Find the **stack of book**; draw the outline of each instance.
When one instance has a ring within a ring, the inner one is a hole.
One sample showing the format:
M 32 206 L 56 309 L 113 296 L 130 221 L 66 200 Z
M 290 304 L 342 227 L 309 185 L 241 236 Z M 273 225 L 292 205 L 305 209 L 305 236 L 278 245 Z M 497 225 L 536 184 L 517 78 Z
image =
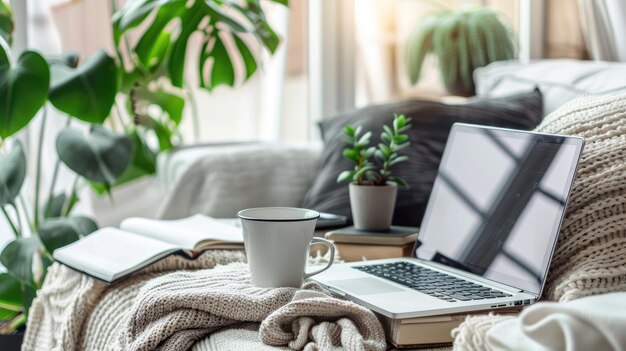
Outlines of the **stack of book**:
M 417 238 L 418 228 L 414 227 L 391 226 L 389 230 L 383 231 L 370 231 L 358 230 L 353 227 L 347 227 L 331 231 L 325 234 L 326 239 L 333 240 L 342 260 L 349 262 L 389 258 L 408 257 L 412 256 L 414 245 Z
M 388 341 L 395 347 L 399 349 L 408 348 L 439 347 L 452 344 L 453 340 L 451 333 L 453 329 L 459 326 L 465 319 L 468 315 L 483 315 L 493 312 L 500 315 L 516 315 L 521 311 L 521 307 L 505 308 L 492 311 L 477 311 L 461 314 L 454 314 L 403 319 L 393 319 L 377 314 L 383 326 Z

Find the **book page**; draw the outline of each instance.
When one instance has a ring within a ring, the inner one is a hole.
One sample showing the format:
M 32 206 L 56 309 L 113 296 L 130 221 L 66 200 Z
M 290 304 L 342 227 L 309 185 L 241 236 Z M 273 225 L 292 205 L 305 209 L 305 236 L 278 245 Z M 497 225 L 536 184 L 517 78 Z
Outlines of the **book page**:
M 175 220 L 159 220 L 143 218 L 130 218 L 123 221 L 120 226 L 121 229 L 132 232 L 174 244 L 186 250 L 194 250 L 203 241 L 211 241 L 227 243 L 243 243 L 242 229 L 213 218 L 199 214 L 187 218 Z
M 54 259 L 75 269 L 109 282 L 124 274 L 144 266 L 167 254 L 180 250 L 176 245 L 112 228 L 103 228 L 74 243 L 54 251 L 53 255 Z

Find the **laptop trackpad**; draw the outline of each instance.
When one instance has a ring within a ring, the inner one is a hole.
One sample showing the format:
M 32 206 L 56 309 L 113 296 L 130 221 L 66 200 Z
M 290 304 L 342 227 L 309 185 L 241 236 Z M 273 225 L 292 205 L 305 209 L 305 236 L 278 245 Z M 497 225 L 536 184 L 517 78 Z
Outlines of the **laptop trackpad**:
M 403 289 L 387 283 L 379 279 L 373 278 L 357 278 L 353 279 L 330 281 L 328 283 L 346 292 L 353 294 L 364 295 L 379 294 L 404 291 Z

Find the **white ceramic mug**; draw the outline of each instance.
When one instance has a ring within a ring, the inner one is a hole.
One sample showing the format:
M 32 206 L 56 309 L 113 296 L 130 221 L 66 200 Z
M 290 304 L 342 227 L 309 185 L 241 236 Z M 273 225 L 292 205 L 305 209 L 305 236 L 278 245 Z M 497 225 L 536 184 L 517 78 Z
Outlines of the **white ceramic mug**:
M 237 216 L 241 221 L 245 248 L 253 284 L 258 287 L 300 287 L 304 280 L 329 268 L 334 260 L 335 249 L 331 242 L 322 238 L 313 237 L 316 222 L 319 217 L 319 213 L 315 211 L 306 209 L 283 207 L 267 207 L 246 209 L 238 212 Z M 328 246 L 331 254 L 328 265 L 316 271 L 307 273 L 305 269 L 308 260 L 311 244 L 322 244 Z

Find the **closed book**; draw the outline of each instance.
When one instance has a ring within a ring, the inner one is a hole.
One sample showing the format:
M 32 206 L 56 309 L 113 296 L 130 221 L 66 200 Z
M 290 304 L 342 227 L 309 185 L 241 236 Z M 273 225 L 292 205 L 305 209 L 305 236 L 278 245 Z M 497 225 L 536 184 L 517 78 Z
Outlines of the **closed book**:
M 415 242 L 417 238 L 419 228 L 415 227 L 391 226 L 388 230 L 380 231 L 358 230 L 352 226 L 338 229 L 326 233 L 325 238 L 338 243 L 368 244 L 385 245 L 403 245 Z
M 357 261 L 381 259 L 404 257 L 408 257 L 412 256 L 414 244 L 411 243 L 400 246 L 384 245 L 374 245 L 352 244 L 339 243 L 335 242 L 335 246 L 341 259 L 347 262 L 353 262 Z
M 468 315 L 483 315 L 492 312 L 502 315 L 516 315 L 522 308 L 508 308 L 495 311 L 490 310 L 467 313 L 443 315 L 405 319 L 393 319 L 381 315 L 377 315 L 382 323 L 387 339 L 397 348 L 410 348 L 450 344 L 454 341 L 451 335 L 452 330 L 460 325 Z

